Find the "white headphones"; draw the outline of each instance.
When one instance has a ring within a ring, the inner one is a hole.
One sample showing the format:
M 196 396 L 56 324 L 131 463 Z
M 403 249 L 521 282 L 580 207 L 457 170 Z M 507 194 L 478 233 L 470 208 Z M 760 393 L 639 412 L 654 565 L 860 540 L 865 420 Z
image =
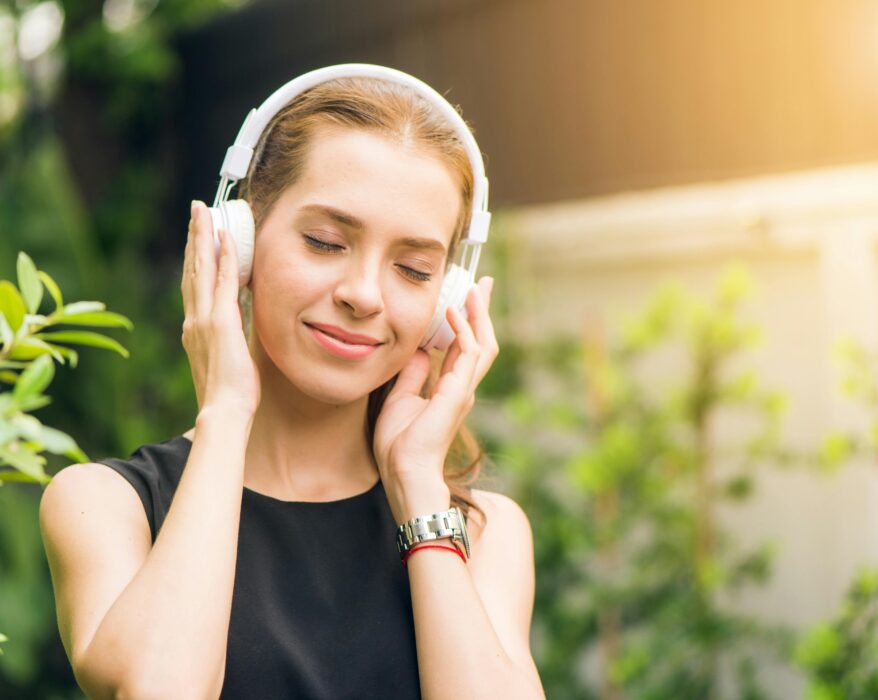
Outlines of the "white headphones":
M 452 304 L 466 317 L 465 301 L 469 290 L 475 283 L 475 275 L 482 244 L 487 240 L 491 216 L 488 210 L 488 183 L 481 154 L 472 133 L 457 111 L 437 92 L 424 82 L 402 71 L 372 64 L 349 63 L 330 66 L 308 72 L 286 83 L 269 96 L 258 109 L 250 109 L 233 145 L 228 149 L 220 171 L 221 180 L 210 212 L 214 231 L 215 253 L 219 257 L 219 241 L 215 233 L 218 227 L 228 231 L 235 242 L 239 263 L 239 284 L 244 287 L 249 281 L 252 267 L 255 227 L 251 209 L 245 200 L 228 200 L 231 188 L 247 174 L 259 138 L 273 117 L 299 94 L 321 83 L 340 77 L 375 77 L 409 86 L 443 113 L 454 127 L 466 149 L 474 174 L 474 193 L 469 227 L 461 242 L 456 262 L 449 263 L 433 318 L 420 344 L 421 349 L 447 349 L 455 335 L 445 317 L 447 307 Z

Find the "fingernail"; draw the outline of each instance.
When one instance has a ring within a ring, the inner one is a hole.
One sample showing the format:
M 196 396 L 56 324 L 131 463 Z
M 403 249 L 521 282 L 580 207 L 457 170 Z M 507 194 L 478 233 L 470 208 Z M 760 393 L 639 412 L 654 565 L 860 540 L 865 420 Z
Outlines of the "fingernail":
M 194 218 L 196 210 L 196 200 L 192 200 L 191 202 L 190 209 L 190 216 Z

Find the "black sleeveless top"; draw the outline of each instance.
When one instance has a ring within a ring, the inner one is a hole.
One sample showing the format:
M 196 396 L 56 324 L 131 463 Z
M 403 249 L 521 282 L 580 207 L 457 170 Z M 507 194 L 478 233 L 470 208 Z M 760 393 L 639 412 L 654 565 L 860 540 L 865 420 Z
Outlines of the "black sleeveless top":
M 244 487 L 224 681 L 222 699 L 361 700 L 373 698 L 400 700 L 420 698 L 420 692 L 410 587 L 395 544 L 396 526 L 380 479 L 368 492 L 331 502 L 292 502 L 275 499 Z M 182 434 L 160 443 L 142 445 L 126 460 L 109 458 L 98 461 L 125 476 L 142 500 L 154 540 L 167 514 L 193 443 Z

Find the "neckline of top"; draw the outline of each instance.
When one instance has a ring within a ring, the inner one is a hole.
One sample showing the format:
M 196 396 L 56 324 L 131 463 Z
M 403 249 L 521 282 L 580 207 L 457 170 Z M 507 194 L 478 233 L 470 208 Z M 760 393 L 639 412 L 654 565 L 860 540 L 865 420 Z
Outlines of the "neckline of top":
M 353 502 L 371 495 L 381 487 L 381 479 L 379 478 L 368 490 L 345 498 L 328 501 L 294 501 L 279 499 L 243 486 L 243 490 L 244 494 L 248 494 L 252 497 L 285 506 L 298 506 L 311 507 L 330 506 Z M 179 435 L 176 439 L 184 441 L 190 450 L 193 443 L 186 435 Z

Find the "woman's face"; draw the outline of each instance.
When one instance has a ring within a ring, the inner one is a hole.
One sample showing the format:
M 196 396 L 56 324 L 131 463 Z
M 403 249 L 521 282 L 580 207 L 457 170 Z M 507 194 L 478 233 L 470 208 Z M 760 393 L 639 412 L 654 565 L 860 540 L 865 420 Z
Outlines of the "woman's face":
M 410 151 L 383 137 L 357 130 L 323 128 L 313 139 L 302 177 L 281 194 L 257 233 L 251 282 L 253 331 L 268 357 L 283 375 L 303 392 L 326 403 L 343 404 L 359 399 L 394 376 L 413 355 L 432 317 L 441 288 L 449 246 L 462 203 L 459 187 L 451 170 L 433 154 Z M 369 337 L 350 344 L 330 337 L 342 333 Z

